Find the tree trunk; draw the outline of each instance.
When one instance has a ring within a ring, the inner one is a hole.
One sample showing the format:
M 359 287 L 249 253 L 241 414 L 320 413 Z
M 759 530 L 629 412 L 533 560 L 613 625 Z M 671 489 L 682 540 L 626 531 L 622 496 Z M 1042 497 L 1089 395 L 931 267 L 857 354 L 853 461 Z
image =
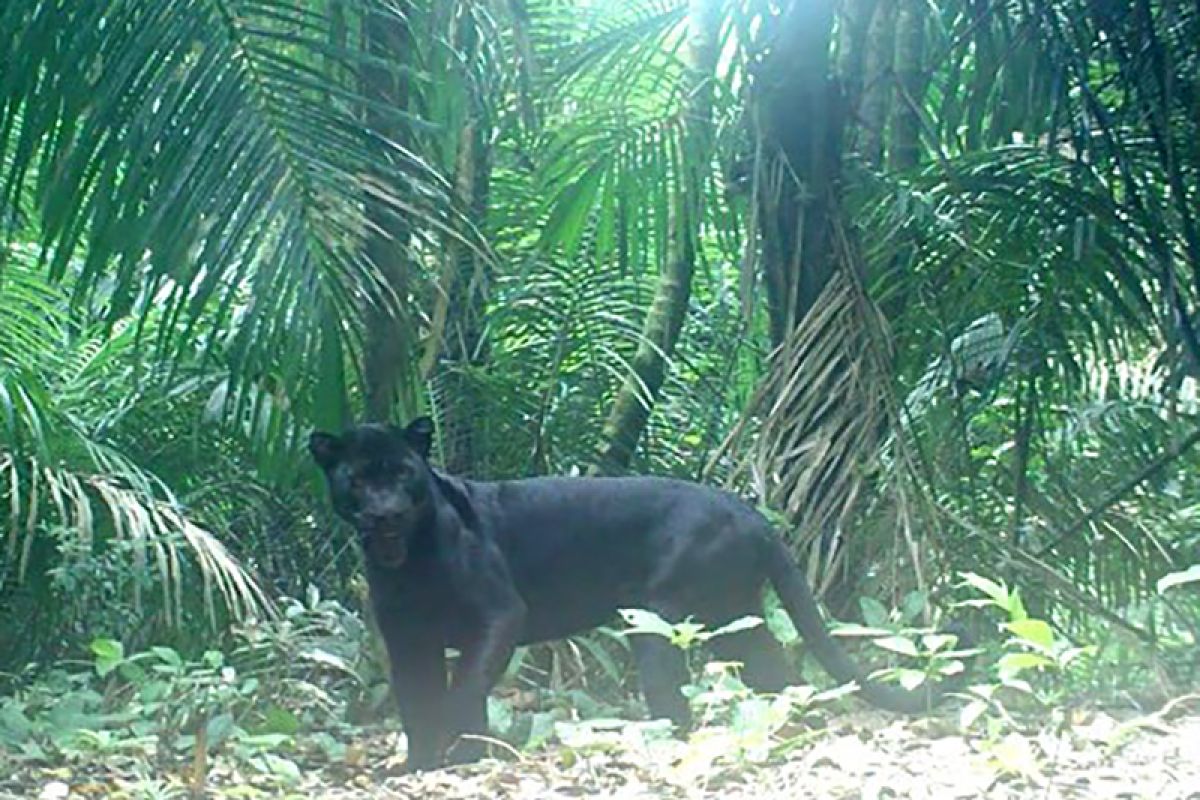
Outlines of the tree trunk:
M 894 77 L 892 70 L 895 42 L 896 0 L 889 0 L 881 3 L 876 7 L 869 23 L 864 60 L 864 87 L 859 111 L 858 150 L 865 162 L 876 169 L 882 165 L 885 132 Z
M 365 203 L 370 233 L 365 245 L 365 256 L 377 269 L 380 282 L 366 311 L 366 335 L 363 372 L 365 413 L 368 419 L 380 421 L 391 419 L 398 401 L 407 409 L 415 408 L 416 400 L 411 375 L 414 364 L 412 327 L 402 311 L 408 280 L 410 229 L 397 212 L 368 193 Z M 362 73 L 364 93 L 374 102 L 365 112 L 366 125 L 384 140 L 411 146 L 399 116 L 410 105 L 410 88 L 400 66 L 413 57 L 414 43 L 409 16 L 399 16 L 395 11 L 373 10 L 364 14 L 363 25 L 364 42 L 374 61 Z M 383 169 L 374 178 L 385 186 L 391 170 Z M 380 160 L 391 159 L 391 151 L 381 149 Z M 401 187 L 389 186 L 390 191 L 399 192 Z
M 719 0 L 689 0 L 687 67 L 683 80 L 683 118 L 680 165 L 682 172 L 676 176 L 667 234 L 667 257 L 642 329 L 642 339 L 633 359 L 631 373 L 621 385 L 603 432 L 603 445 L 592 473 L 620 473 L 628 467 L 665 378 L 666 364 L 676 345 L 689 302 L 703 207 L 702 200 L 712 143 L 712 82 L 718 54 L 721 16 Z
M 448 245 L 442 272 L 441 289 L 435 309 L 432 332 L 422 368 L 423 376 L 437 371 L 441 410 L 440 438 L 443 462 L 449 472 L 469 476 L 478 475 L 480 463 L 478 448 L 481 422 L 486 418 L 484 400 L 468 371 L 487 362 L 486 343 L 483 336 L 487 281 L 484 260 L 474 249 L 457 240 Z M 458 14 L 454 38 L 456 50 L 463 56 L 466 114 L 459 133 L 454 170 L 456 202 L 476 225 L 483 226 L 487 211 L 491 167 L 490 136 L 492 122 L 488 103 L 490 92 L 480 83 L 491 70 L 479 60 L 483 57 L 475 18 L 470 12 Z
M 526 0 L 508 0 L 508 9 L 513 22 L 512 31 L 516 53 L 518 58 L 518 95 L 522 121 L 526 134 L 533 135 L 540 127 L 540 119 L 534 98 L 538 69 L 530 33 L 531 23 Z
M 927 80 L 924 69 L 926 10 L 925 0 L 904 0 L 899 6 L 895 32 L 895 88 L 890 129 L 889 165 L 892 170 L 903 171 L 913 168 L 919 163 L 921 150 L 920 143 L 921 120 L 920 113 Z
M 837 213 L 838 182 L 840 173 L 843 107 L 830 73 L 830 47 L 833 25 L 833 0 L 795 2 L 780 21 L 780 34 L 762 70 L 755 111 L 764 153 L 758 184 L 759 221 L 762 228 L 764 274 L 768 301 L 772 343 L 781 344 L 790 329 L 809 311 L 833 270 L 831 216 Z
M 878 0 L 843 0 L 838 28 L 836 72 L 841 80 L 848 108 L 858 108 L 864 88 L 863 80 L 865 73 L 864 67 L 867 50 L 867 38 L 873 18 L 879 5 Z

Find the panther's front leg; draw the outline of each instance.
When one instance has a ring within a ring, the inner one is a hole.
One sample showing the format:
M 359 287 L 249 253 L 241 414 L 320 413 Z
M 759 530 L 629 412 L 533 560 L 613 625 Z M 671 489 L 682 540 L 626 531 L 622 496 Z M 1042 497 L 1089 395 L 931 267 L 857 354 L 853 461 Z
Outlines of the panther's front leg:
M 491 610 L 476 636 L 464 646 L 455 672 L 449 700 L 451 740 L 460 735 L 483 736 L 488 732 L 487 698 L 491 689 L 502 675 L 515 649 L 524 620 L 525 610 L 523 603 L 517 601 Z M 477 739 L 466 738 L 455 741 L 449 753 L 450 760 L 461 763 L 476 760 L 484 754 L 484 743 Z
M 466 542 L 455 580 L 455 587 L 465 613 L 472 618 L 472 631 L 462 645 L 450 690 L 450 740 L 461 734 L 480 736 L 487 734 L 487 695 L 503 674 L 521 637 L 526 619 L 526 606 L 514 586 L 502 553 L 493 543 L 480 537 Z M 480 740 L 461 740 L 451 751 L 450 759 L 465 761 L 478 759 L 485 751 Z
M 430 637 L 385 635 L 391 663 L 392 687 L 408 743 L 408 751 L 404 771 L 434 769 L 440 766 L 448 740 L 449 697 L 447 692 L 446 669 L 444 651 L 439 641 Z

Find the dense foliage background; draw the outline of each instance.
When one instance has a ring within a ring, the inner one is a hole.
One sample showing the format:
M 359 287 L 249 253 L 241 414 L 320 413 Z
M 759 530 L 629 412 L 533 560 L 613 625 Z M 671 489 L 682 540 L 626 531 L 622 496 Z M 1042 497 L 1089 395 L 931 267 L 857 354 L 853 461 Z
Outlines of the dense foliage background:
M 1155 581 L 1200 561 L 1198 372 L 1200 368 L 1200 6 L 1181 0 L 440 0 L 113 0 L 103 3 L 6 0 L 0 12 L 0 671 L 79 654 L 95 636 L 195 649 L 222 639 L 230 624 L 316 585 L 353 608 L 360 602 L 357 555 L 331 517 L 302 444 L 309 429 L 432 411 L 439 423 L 439 461 L 457 473 L 490 478 L 570 471 L 671 473 L 734 486 L 774 511 L 838 616 L 853 618 L 863 594 L 893 605 L 914 588 L 943 590 L 963 568 L 1019 584 L 1029 604 L 1064 630 L 1101 643 L 1194 644 L 1200 603 L 1192 589 L 1159 595 Z

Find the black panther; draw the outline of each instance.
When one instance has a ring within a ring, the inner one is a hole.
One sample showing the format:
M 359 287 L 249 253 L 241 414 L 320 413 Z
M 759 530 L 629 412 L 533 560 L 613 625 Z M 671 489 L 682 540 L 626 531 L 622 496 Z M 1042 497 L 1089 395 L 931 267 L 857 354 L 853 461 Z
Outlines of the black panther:
M 674 622 L 690 617 L 713 627 L 762 611 L 762 590 L 769 583 L 820 663 L 839 682 L 858 682 L 862 696 L 879 707 L 902 713 L 921 713 L 949 688 L 944 685 L 910 691 L 870 680 L 825 628 L 808 582 L 764 517 L 732 494 L 686 481 L 654 477 L 551 477 L 492 482 L 470 481 L 443 474 L 428 465 L 434 425 L 422 417 L 404 428 L 377 424 L 359 425 L 340 435 L 317 432 L 310 435 L 310 452 L 324 471 L 335 511 L 356 529 L 363 549 L 372 604 L 392 663 L 392 683 L 409 741 L 407 769 L 436 768 L 459 735 L 487 733 L 486 697 L 518 645 L 559 638 L 609 622 L 620 608 L 647 608 Z M 683 654 L 658 635 L 630 637 L 649 713 L 685 728 L 690 724 L 689 707 L 680 690 L 687 677 Z M 713 640 L 717 656 L 742 663 L 742 677 L 749 686 L 764 691 L 780 691 L 794 677 L 780 645 L 762 625 Z M 478 741 L 464 740 L 453 749 L 454 760 L 471 760 L 482 754 Z M 451 682 L 447 683 L 446 647 L 461 653 Z

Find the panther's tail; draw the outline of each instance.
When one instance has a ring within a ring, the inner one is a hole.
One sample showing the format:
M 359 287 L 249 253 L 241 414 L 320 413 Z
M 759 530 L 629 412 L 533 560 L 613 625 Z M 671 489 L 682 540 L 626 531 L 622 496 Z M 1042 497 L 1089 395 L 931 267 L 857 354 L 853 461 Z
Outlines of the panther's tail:
M 836 680 L 843 683 L 856 681 L 863 697 L 880 708 L 903 714 L 919 714 L 932 708 L 945 693 L 958 690 L 967 681 L 967 670 L 934 686 L 928 680 L 919 688 L 912 691 L 871 680 L 828 631 L 823 622 L 814 596 L 807 580 L 795 563 L 789 551 L 780 540 L 772 538 L 772 549 L 768 558 L 768 574 L 784 608 L 823 668 Z M 969 645 L 963 642 L 960 634 L 960 647 Z

